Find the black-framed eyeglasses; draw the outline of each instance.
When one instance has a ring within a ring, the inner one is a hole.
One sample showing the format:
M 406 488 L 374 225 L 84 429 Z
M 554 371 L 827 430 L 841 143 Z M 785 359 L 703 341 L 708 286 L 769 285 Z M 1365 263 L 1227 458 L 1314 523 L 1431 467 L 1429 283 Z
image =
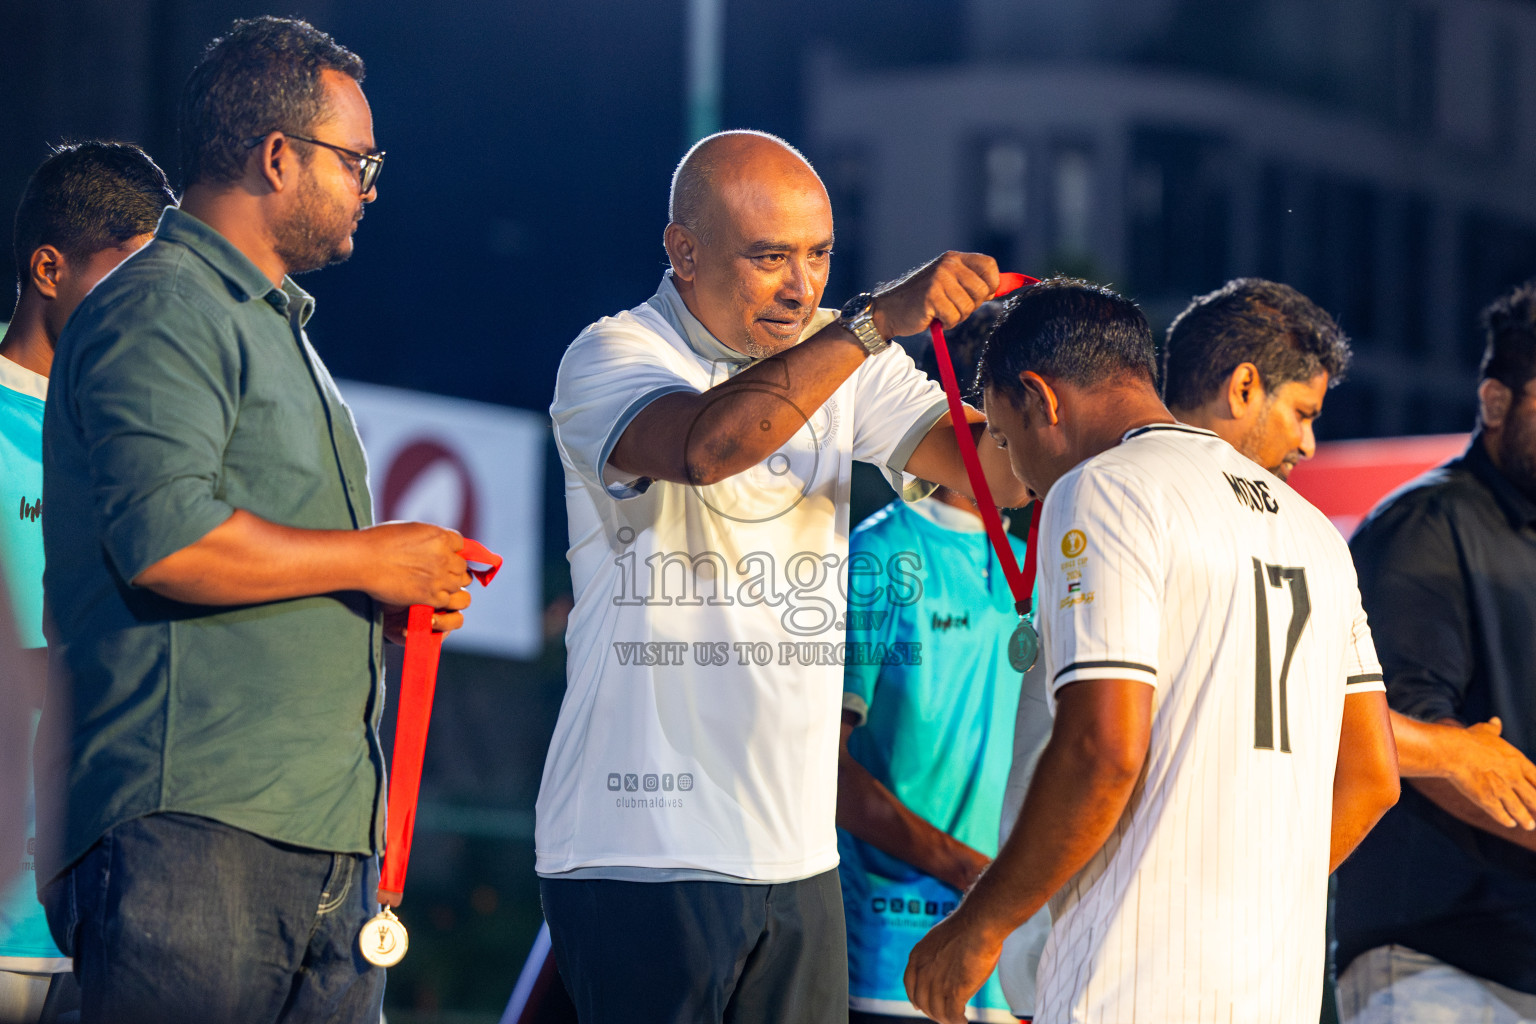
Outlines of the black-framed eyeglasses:
M 385 156 L 385 152 L 364 153 L 320 140 L 285 131 L 281 133 L 289 138 L 324 147 L 356 160 L 361 194 L 365 194 L 372 190 L 381 171 Z M 262 142 L 262 137 L 248 139 L 245 144 L 248 149 Z

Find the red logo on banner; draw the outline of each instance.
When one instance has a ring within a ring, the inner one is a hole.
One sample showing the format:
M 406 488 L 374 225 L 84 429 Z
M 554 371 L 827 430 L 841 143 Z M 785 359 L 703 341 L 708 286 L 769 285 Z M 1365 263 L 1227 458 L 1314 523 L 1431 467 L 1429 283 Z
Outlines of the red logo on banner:
M 478 534 L 478 500 L 471 471 L 457 453 L 439 441 L 422 439 L 407 443 L 395 456 L 386 473 L 383 490 L 383 522 L 399 518 L 397 511 L 416 485 L 434 470 L 445 469 L 452 473 L 458 485 L 460 502 L 458 523 L 439 522 L 438 525 L 449 526 L 467 537 Z

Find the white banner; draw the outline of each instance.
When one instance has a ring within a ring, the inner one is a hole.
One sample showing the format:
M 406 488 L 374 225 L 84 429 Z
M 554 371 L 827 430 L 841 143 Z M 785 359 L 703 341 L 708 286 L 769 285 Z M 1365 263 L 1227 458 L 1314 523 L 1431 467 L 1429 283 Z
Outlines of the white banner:
M 369 481 L 376 521 L 419 520 L 453 528 L 505 557 L 504 568 L 489 588 L 471 584 L 472 603 L 464 628 L 450 635 L 446 648 L 528 660 L 537 656 L 542 645 L 541 600 L 542 522 L 545 452 L 550 430 L 547 418 L 536 413 L 413 391 L 340 380 L 337 384 L 354 414 L 369 461 Z

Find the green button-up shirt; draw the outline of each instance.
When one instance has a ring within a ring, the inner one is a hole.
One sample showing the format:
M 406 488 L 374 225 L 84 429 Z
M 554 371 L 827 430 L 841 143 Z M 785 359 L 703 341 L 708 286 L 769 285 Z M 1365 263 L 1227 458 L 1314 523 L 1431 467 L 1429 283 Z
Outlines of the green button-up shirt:
M 179 812 L 205 816 L 265 837 L 313 849 L 361 853 L 376 851 L 382 822 L 383 762 L 376 729 L 382 697 L 382 632 L 377 604 L 356 591 L 234 608 L 180 603 L 128 584 L 140 571 L 203 537 L 239 509 L 292 528 L 353 529 L 372 525 L 365 456 L 350 412 L 303 331 L 314 299 L 286 278 L 280 289 L 217 231 L 175 208 L 166 209 L 152 242 L 99 284 L 74 313 L 58 343 L 44 419 L 44 516 L 51 714 L 67 714 L 68 754 L 39 760 L 39 777 L 61 779 L 68 801 L 63 823 L 40 818 L 39 836 L 61 832 L 38 850 L 39 879 L 56 876 L 113 825 L 152 812 Z

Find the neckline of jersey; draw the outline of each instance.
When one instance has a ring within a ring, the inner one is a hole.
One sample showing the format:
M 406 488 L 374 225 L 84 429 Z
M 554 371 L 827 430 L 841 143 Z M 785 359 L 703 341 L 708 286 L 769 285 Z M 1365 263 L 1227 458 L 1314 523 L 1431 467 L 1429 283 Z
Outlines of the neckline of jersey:
M 1200 436 L 1219 437 L 1215 433 L 1209 430 L 1180 423 L 1155 423 L 1130 430 L 1122 436 L 1122 443 L 1154 431 L 1169 431 L 1192 434 Z

